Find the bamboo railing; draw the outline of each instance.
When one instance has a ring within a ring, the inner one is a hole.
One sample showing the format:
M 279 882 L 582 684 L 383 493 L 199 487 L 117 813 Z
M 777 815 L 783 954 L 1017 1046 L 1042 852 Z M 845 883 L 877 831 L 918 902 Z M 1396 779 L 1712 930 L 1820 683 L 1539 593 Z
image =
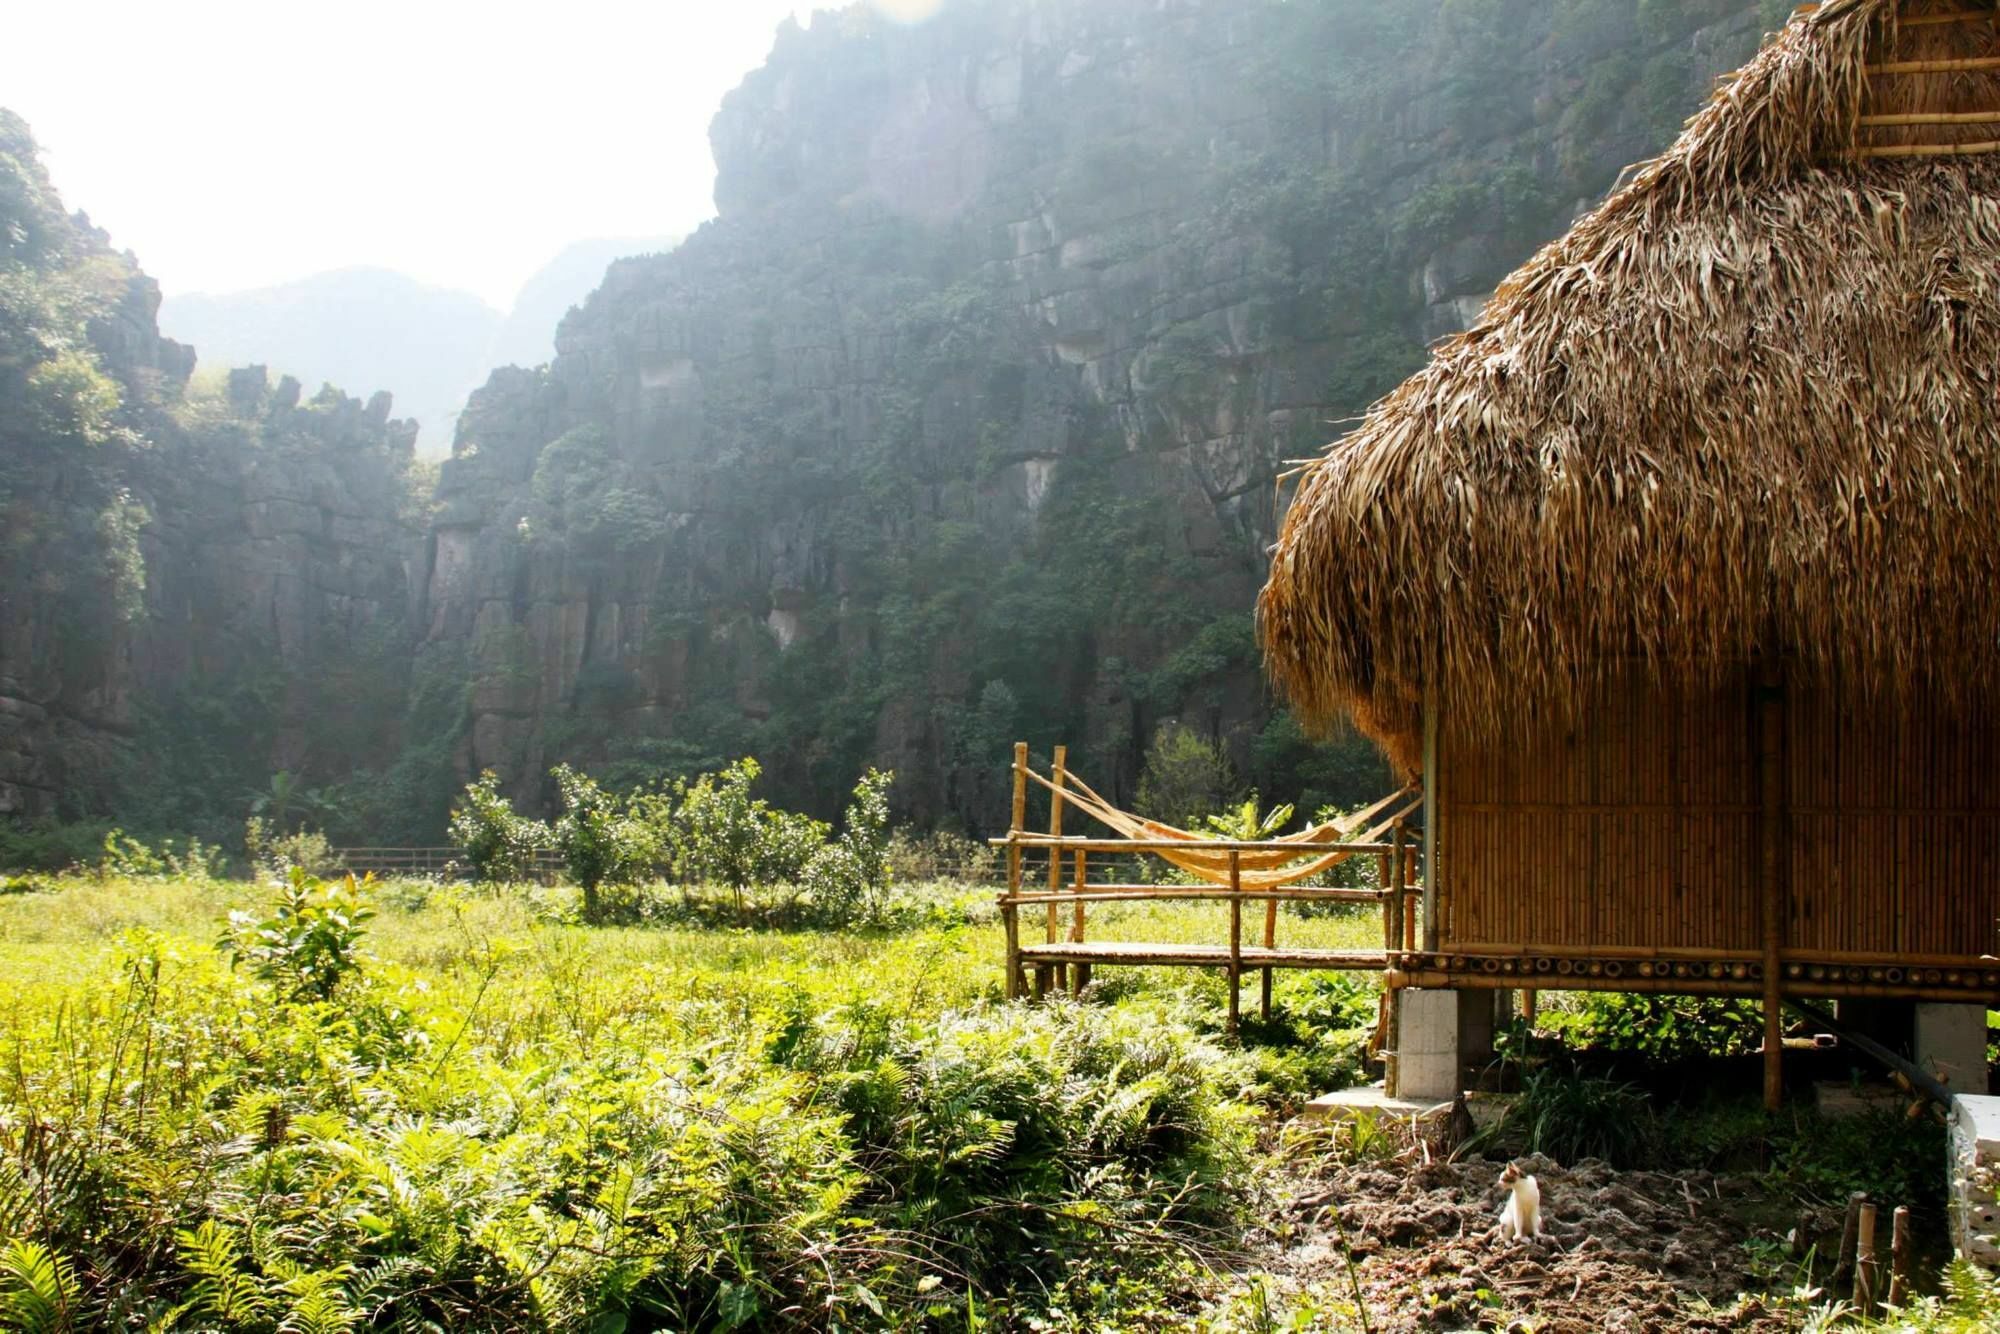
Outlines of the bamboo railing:
M 1065 835 L 1066 747 L 1056 747 L 1051 775 L 1046 780 L 1030 771 L 1026 743 L 1016 744 L 1011 828 L 1007 836 L 988 841 L 1003 852 L 1009 879 L 998 900 L 1005 933 L 1005 995 L 1010 999 L 1064 989 L 1080 993 L 1097 965 L 1219 967 L 1227 974 L 1227 1031 L 1234 1036 L 1239 1024 L 1241 987 L 1246 970 L 1260 973 L 1259 1014 L 1270 1018 L 1274 969 L 1289 968 L 1387 972 L 1395 954 L 1416 948 L 1419 898 L 1416 847 L 1400 819 L 1386 841 L 1307 844 L 1277 840 L 1203 840 L 1198 850 L 1228 857 L 1228 885 L 1200 885 L 1091 881 L 1091 858 L 1190 851 L 1186 840 Z M 1089 904 L 1139 902 L 1221 902 L 1229 904 L 1227 940 L 1212 945 L 1087 940 Z M 1277 936 L 1280 903 L 1369 903 L 1383 910 L 1382 948 L 1373 951 L 1279 947 Z M 1302 860 L 1323 855 L 1334 847 L 1378 863 L 1377 887 L 1370 889 L 1301 885 L 1245 885 L 1241 862 L 1245 853 L 1291 852 Z M 1049 829 L 1043 834 L 1026 828 L 1028 782 L 1032 777 L 1050 793 Z M 1261 904 L 1264 910 L 1259 944 L 1244 944 L 1244 908 Z M 1027 888 L 1028 858 L 1046 861 L 1045 889 Z M 1041 925 L 1040 942 L 1023 940 L 1023 910 Z

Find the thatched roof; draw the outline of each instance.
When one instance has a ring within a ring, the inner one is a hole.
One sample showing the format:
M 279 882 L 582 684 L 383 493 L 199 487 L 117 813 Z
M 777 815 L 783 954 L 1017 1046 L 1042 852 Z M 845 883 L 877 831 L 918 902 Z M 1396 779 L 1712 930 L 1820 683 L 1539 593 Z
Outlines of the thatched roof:
M 1769 651 L 1794 672 L 1828 676 L 1872 693 L 1936 687 L 1961 700 L 1991 689 L 2000 671 L 2000 437 L 1996 437 L 1996 371 L 2000 371 L 2000 157 L 1977 151 L 2000 136 L 2000 120 L 1935 121 L 2000 111 L 2000 71 L 1903 69 L 1906 62 L 2000 58 L 1991 0 L 1835 0 L 1798 15 L 1719 91 L 1667 152 L 1502 283 L 1479 318 L 1307 470 L 1285 521 L 1258 614 L 1269 673 L 1310 724 L 1350 714 L 1406 763 L 1413 759 L 1418 705 L 1429 681 L 1455 722 L 1572 706 L 1614 664 L 1638 658 L 1664 679 L 1699 685 Z M 1886 115 L 1932 117 L 1930 124 L 1881 123 Z M 1923 22 L 1976 7 L 1986 15 Z

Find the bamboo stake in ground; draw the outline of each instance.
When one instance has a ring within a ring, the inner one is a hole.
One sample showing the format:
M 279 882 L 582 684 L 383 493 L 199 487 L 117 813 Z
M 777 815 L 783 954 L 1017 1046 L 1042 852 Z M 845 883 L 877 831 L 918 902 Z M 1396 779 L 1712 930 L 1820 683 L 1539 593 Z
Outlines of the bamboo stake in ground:
M 1839 1250 L 1831 1281 L 1836 1286 L 1848 1279 L 1853 1271 L 1856 1242 L 1861 1207 L 1867 1198 L 1864 1192 L 1854 1192 L 1848 1198 Z
M 1857 1313 L 1865 1317 L 1871 1317 L 1878 1288 L 1878 1261 L 1875 1242 L 1876 1205 L 1864 1200 L 1860 1207 L 1858 1219 L 1855 1266 L 1852 1290 L 1852 1305 Z
M 1908 1206 L 1897 1206 L 1892 1216 L 1891 1275 L 1887 1293 L 1887 1305 L 1901 1308 L 1907 1302 L 1911 1253 L 1909 1210 Z

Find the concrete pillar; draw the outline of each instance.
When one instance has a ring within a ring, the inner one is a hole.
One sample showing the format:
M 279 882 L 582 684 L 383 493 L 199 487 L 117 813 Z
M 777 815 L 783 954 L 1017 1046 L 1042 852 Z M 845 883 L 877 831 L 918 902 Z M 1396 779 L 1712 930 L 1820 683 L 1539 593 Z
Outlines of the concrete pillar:
M 1955 1093 L 1983 1095 L 1988 1091 L 1985 1006 L 1947 1003 L 1918 1003 L 1915 1008 L 1915 1062 L 1921 1067 L 1936 1074 Z
M 1451 1099 L 1472 1084 L 1493 1058 L 1497 993 L 1491 990 L 1404 989 L 1400 993 L 1396 1049 L 1398 1060 L 1397 1096 L 1414 1099 Z

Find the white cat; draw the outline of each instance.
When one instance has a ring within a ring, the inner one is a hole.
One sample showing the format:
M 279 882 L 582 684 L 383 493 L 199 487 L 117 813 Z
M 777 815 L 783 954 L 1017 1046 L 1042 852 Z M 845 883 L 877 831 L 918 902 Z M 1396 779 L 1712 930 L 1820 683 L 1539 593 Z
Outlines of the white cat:
M 1511 1193 L 1499 1216 L 1499 1229 L 1502 1239 L 1519 1240 L 1540 1236 L 1543 1230 L 1539 1187 L 1535 1177 L 1522 1172 L 1517 1164 L 1509 1163 L 1500 1175 L 1500 1184 Z

